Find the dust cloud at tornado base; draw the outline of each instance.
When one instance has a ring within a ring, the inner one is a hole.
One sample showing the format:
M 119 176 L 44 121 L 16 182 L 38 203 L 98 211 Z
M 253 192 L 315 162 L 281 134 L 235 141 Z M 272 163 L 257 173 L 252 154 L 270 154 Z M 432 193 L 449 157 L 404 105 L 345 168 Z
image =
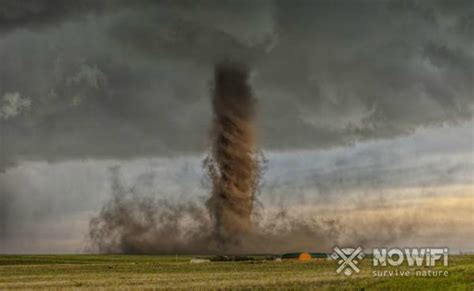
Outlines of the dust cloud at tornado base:
M 445 217 L 446 225 L 438 221 L 438 226 L 451 228 L 452 233 L 470 232 L 462 227 L 470 223 L 458 223 L 455 228 L 452 223 L 452 217 L 457 213 L 469 213 L 469 202 L 464 199 L 453 200 L 448 208 L 439 210 L 439 200 L 433 199 L 422 200 L 411 210 L 389 202 L 365 209 L 360 207 L 345 211 L 350 205 L 337 206 L 322 203 L 313 210 L 300 205 L 262 207 L 257 203 L 252 214 L 252 227 L 238 242 L 225 245 L 215 235 L 214 223 L 204 200 L 178 202 L 174 199 L 163 199 L 161 195 L 144 195 L 145 192 L 154 193 L 139 178 L 135 184 L 125 183 L 124 169 L 114 166 L 110 171 L 111 198 L 102 208 L 99 214 L 90 221 L 88 252 L 140 254 L 217 254 L 280 253 L 305 250 L 312 251 L 330 251 L 334 245 L 360 245 L 366 247 L 374 247 L 378 245 L 396 246 L 398 242 L 419 244 L 423 238 L 430 240 L 437 237 L 433 230 L 430 213 L 436 208 L 439 217 Z M 359 197 L 362 202 L 366 196 L 363 190 Z M 400 195 L 396 193 L 386 193 L 387 196 Z M 348 200 L 351 205 L 354 201 Z M 265 193 L 271 195 L 275 193 Z

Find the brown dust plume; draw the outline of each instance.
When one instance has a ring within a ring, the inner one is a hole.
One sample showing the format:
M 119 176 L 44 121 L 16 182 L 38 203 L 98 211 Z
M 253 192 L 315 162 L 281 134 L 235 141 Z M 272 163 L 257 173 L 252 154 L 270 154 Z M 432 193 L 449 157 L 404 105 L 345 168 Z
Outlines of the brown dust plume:
M 260 163 L 257 157 L 255 129 L 255 101 L 248 83 L 248 70 L 241 65 L 225 62 L 216 66 L 215 71 L 214 91 L 212 97 L 212 103 L 214 116 L 211 137 L 210 154 L 203 163 L 207 168 L 212 185 L 212 191 L 211 196 L 207 203 L 213 225 L 214 236 L 220 243 L 227 244 L 239 243 L 243 237 L 251 231 L 252 223 L 251 218 L 255 200 L 255 196 L 260 176 Z

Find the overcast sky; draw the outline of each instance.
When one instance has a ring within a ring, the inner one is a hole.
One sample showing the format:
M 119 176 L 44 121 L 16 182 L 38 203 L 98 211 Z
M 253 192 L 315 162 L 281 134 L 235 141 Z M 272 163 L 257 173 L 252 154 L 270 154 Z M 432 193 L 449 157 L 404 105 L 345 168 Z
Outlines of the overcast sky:
M 433 217 L 452 226 L 447 234 L 433 233 L 412 243 L 437 240 L 455 249 L 466 249 L 473 240 L 474 146 L 473 118 L 474 102 L 474 3 L 470 1 L 383 1 L 180 1 L 6 0 L 0 2 L 0 252 L 66 252 L 82 250 L 89 219 L 109 196 L 110 168 L 119 164 L 124 183 L 141 188 L 143 192 L 177 201 L 199 199 L 208 195 L 200 163 L 205 154 L 211 117 L 210 94 L 213 65 L 224 58 L 246 63 L 251 71 L 251 83 L 258 102 L 260 143 L 269 160 L 261 201 L 266 208 L 328 205 L 328 209 L 338 209 L 351 200 L 352 211 L 395 204 L 402 197 L 416 201 L 436 198 L 436 205 L 446 205 L 446 216 Z M 471 206 L 453 221 L 458 205 Z

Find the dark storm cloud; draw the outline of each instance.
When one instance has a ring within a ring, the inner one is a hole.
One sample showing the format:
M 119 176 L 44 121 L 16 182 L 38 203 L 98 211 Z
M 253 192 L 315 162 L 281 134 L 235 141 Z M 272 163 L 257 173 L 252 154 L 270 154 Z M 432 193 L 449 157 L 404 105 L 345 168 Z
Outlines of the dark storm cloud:
M 8 190 L 5 184 L 0 179 L 0 237 L 6 237 L 8 233 L 8 229 L 10 213 L 9 212 L 11 204 L 12 199 L 12 195 L 11 194 Z M 0 238 L 0 242 L 1 244 L 1 240 Z
M 0 167 L 4 168 L 20 160 L 59 160 L 81 158 L 123 158 L 199 151 L 205 149 L 210 117 L 209 94 L 213 63 L 226 57 L 248 63 L 253 71 L 252 83 L 260 104 L 260 115 L 265 145 L 271 148 L 321 148 L 375 138 L 388 138 L 408 133 L 420 127 L 458 123 L 471 119 L 473 109 L 472 86 L 473 68 L 472 39 L 474 12 L 471 1 L 188 1 L 3 1 L 0 5 L 0 123 L 1 136 Z
M 140 8 L 144 9 L 153 3 L 153 0 L 130 1 L 124 0 L 103 0 L 99 1 L 93 0 L 44 0 L 40 1 L 32 0 L 3 0 L 0 6 L 0 33 L 6 33 L 21 29 L 34 30 L 36 31 L 47 28 L 52 25 L 56 25 L 65 22 L 90 15 L 104 15 L 116 12 L 122 9 L 133 9 Z
M 68 18 L 82 15 L 86 13 L 98 12 L 104 8 L 104 1 L 98 1 L 82 0 L 78 1 L 70 0 L 46 0 L 42 1 L 28 0 L 3 0 L 0 6 L 0 32 L 8 32 L 17 29 L 25 28 L 34 29 L 38 29 L 44 26 L 67 20 Z

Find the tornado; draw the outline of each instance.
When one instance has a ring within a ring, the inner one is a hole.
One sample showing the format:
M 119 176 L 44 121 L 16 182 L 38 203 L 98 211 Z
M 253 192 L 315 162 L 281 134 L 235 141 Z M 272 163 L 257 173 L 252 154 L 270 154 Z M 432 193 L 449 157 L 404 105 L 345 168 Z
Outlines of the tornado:
M 212 184 L 212 191 L 207 202 L 207 206 L 212 220 L 214 237 L 221 243 L 225 245 L 232 244 L 238 244 L 252 228 L 252 213 L 254 206 L 256 191 L 260 173 L 260 163 L 257 157 L 255 116 L 256 118 L 255 101 L 248 80 L 248 70 L 244 65 L 228 62 L 224 62 L 215 66 L 214 77 L 214 86 L 212 94 L 213 121 L 210 137 L 210 148 L 208 156 L 204 161 Z
M 166 200 L 151 196 L 140 196 L 123 184 L 119 167 L 111 168 L 111 197 L 102 207 L 99 213 L 90 220 L 88 250 L 103 253 L 164 254 L 210 254 L 234 252 L 239 253 L 249 250 L 259 252 L 261 245 L 268 247 L 267 238 L 258 227 L 257 195 L 265 159 L 262 153 L 258 150 L 256 140 L 256 102 L 248 82 L 249 75 L 247 68 L 239 64 L 228 62 L 224 62 L 215 66 L 214 77 L 214 84 L 211 95 L 213 113 L 211 130 L 209 136 L 209 152 L 203 163 L 212 187 L 205 207 L 188 202 L 182 201 L 176 205 Z

